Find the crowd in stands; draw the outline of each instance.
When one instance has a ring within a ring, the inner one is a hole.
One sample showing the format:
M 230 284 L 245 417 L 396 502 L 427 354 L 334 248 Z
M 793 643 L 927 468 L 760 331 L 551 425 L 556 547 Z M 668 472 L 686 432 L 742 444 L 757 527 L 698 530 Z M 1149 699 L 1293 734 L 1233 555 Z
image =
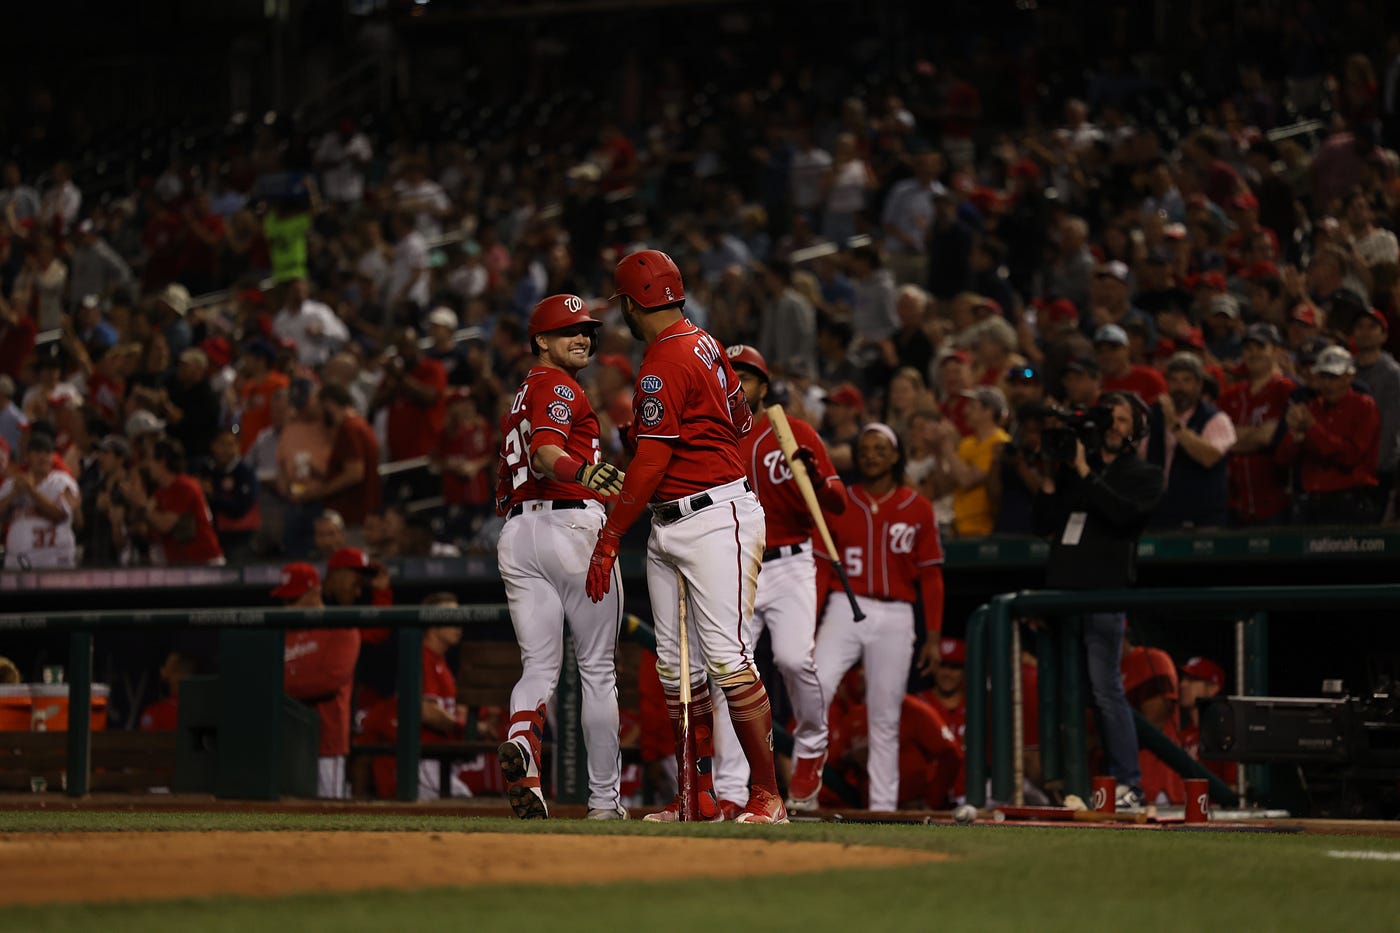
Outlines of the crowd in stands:
M 1169 493 L 1155 523 L 1160 529 L 1388 521 L 1400 457 L 1400 369 L 1393 357 L 1400 277 L 1395 225 L 1400 169 L 1390 136 L 1399 59 L 1348 55 L 1302 111 L 1296 83 L 1267 80 L 1252 66 L 1180 132 L 1135 121 L 1119 104 L 1065 99 L 1059 122 L 994 133 L 980 123 L 980 89 L 950 64 L 919 63 L 899 93 L 866 90 L 819 107 L 793 87 L 742 88 L 695 122 L 664 85 L 634 127 L 602 119 L 553 144 L 430 142 L 341 122 L 330 128 L 261 125 L 197 160 L 181 154 L 133 191 L 92 199 L 66 164 L 4 163 L 0 206 L 0 448 L 21 474 L 30 437 L 49 435 L 54 469 L 76 477 L 82 507 L 64 507 L 76 546 L 55 557 L 38 538 L 8 541 L 12 566 L 237 560 L 310 554 L 316 517 L 333 510 L 357 540 L 386 504 L 429 519 L 426 548 L 490 547 L 496 416 L 527 364 L 523 320 L 545 294 L 583 294 L 609 322 L 585 383 L 605 421 L 606 455 L 619 459 L 637 348 L 606 307 L 611 265 L 642 245 L 670 251 L 686 276 L 688 315 L 725 343 L 753 343 L 771 363 L 780 400 L 821 427 L 838 467 L 849 466 L 849 438 L 870 417 L 895 425 L 909 452 L 911 476 L 934 502 L 947 536 L 1029 531 L 1025 503 L 1044 466 L 1038 443 L 1049 405 L 1091 408 L 1101 392 L 1128 388 L 1153 407 L 1146 454 L 1167 468 Z M 435 480 L 381 489 L 382 465 L 430 462 Z M 13 483 L 0 496 L 10 527 L 28 501 Z M 1312 136 L 1275 123 L 1317 114 Z

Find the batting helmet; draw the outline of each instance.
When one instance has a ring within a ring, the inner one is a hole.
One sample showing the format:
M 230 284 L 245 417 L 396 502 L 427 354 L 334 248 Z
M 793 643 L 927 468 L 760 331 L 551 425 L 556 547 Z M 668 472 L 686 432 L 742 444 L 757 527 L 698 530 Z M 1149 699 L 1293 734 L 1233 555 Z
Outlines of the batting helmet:
M 736 369 L 744 368 L 753 372 L 766 382 L 771 381 L 768 367 L 764 358 L 758 350 L 750 345 L 736 344 L 727 348 L 726 353 L 732 367 Z
M 624 295 L 644 309 L 652 309 L 680 303 L 686 299 L 681 275 L 674 261 L 666 254 L 657 250 L 643 250 L 626 256 L 617 266 L 614 274 L 615 292 L 611 297 L 612 301 Z
M 602 325 L 589 315 L 586 301 L 578 296 L 569 294 L 560 294 L 544 298 L 533 309 L 528 322 L 528 336 L 532 339 L 537 335 L 582 324 Z

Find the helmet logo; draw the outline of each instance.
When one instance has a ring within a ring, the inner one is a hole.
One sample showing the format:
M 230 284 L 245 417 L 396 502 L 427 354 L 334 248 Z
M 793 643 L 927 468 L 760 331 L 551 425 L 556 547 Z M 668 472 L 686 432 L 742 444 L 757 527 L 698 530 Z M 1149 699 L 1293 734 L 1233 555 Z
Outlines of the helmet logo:
M 674 300 L 674 297 L 671 288 L 668 286 L 664 289 L 667 300 Z
M 582 299 L 576 296 L 570 295 L 565 297 L 563 303 L 566 309 L 571 313 L 578 313 L 583 310 L 584 305 Z

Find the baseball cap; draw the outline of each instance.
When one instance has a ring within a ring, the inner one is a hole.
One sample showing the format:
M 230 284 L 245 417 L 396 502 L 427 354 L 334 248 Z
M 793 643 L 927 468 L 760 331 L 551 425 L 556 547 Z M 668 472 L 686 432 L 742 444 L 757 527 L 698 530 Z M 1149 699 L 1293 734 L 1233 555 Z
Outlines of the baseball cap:
M 865 405 L 864 398 L 861 392 L 853 385 L 846 383 L 837 387 L 827 394 L 826 400 L 828 404 L 840 405 L 854 408 L 858 410 L 863 410 Z
M 1093 344 L 1108 344 L 1120 346 L 1127 346 L 1129 342 L 1127 332 L 1119 325 L 1110 323 L 1101 326 L 1095 334 Z
M 220 369 L 228 365 L 232 357 L 232 348 L 228 339 L 222 336 L 212 336 L 206 338 L 200 345 L 211 364 Z
M 159 301 L 165 303 L 181 317 L 185 316 L 189 309 L 191 298 L 188 289 L 183 285 L 177 282 L 173 282 L 166 286 L 158 297 Z
M 437 307 L 428 314 L 426 323 L 430 326 L 442 326 L 455 330 L 458 322 L 457 315 L 450 308 L 444 307 Z
M 1265 344 L 1282 345 L 1282 339 L 1277 329 L 1273 324 L 1265 322 L 1258 322 L 1248 327 L 1243 338 L 1243 342 L 1254 342 Z
M 1010 177 L 1017 178 L 1017 177 L 1034 179 L 1038 179 L 1041 175 L 1041 170 L 1038 164 L 1030 158 L 1023 158 L 1011 166 L 1009 173 Z
M 1168 223 L 1163 228 L 1163 237 L 1169 240 L 1185 240 L 1188 235 L 1187 227 L 1181 223 Z
M 109 434 L 100 441 L 97 446 L 100 451 L 113 454 L 124 460 L 129 458 L 131 453 L 130 445 L 125 438 L 116 434 Z
M 941 663 L 954 664 L 960 665 L 965 664 L 966 656 L 966 648 L 964 640 L 953 638 L 941 638 L 939 642 L 939 650 Z
M 993 386 L 980 386 L 959 392 L 962 397 L 976 401 L 984 407 L 992 410 L 998 421 L 1004 419 L 1007 413 L 1007 404 L 1004 395 L 1001 390 Z
M 1129 275 L 1129 271 L 1126 264 L 1117 260 L 1112 260 L 1099 265 L 1095 270 L 1094 274 L 1096 278 L 1108 276 L 1114 278 L 1121 282 L 1127 282 Z
M 937 361 L 937 368 L 941 369 L 944 364 L 950 361 L 956 361 L 968 364 L 972 363 L 972 357 L 966 350 L 960 349 L 952 349 L 941 354 Z
M 1212 295 L 1207 303 L 1209 311 L 1212 315 L 1222 315 L 1237 321 L 1240 317 L 1240 311 L 1237 300 L 1227 292 Z
M 1010 367 L 1006 375 L 1006 381 L 1011 384 L 1031 384 L 1040 382 L 1040 375 L 1035 367 L 1027 365 Z
M 1355 372 L 1355 366 L 1351 353 L 1344 348 L 1339 346 L 1331 346 L 1321 351 L 1312 367 L 1314 372 L 1336 376 L 1346 376 Z
M 259 337 L 248 342 L 242 349 L 242 354 L 263 357 L 269 364 L 276 360 L 277 350 L 273 343 L 265 338 Z
M 988 309 L 992 312 L 992 316 L 1001 316 L 1003 312 L 1001 304 L 994 299 L 982 295 L 972 306 L 973 310 Z
M 1368 307 L 1359 314 L 1353 323 L 1353 327 L 1357 321 L 1368 319 L 1373 321 L 1384 330 L 1389 331 L 1389 322 L 1384 313 L 1377 309 Z
M 1044 315 L 1048 323 L 1052 324 L 1073 322 L 1077 323 L 1079 319 L 1079 311 L 1071 300 L 1064 298 L 1058 298 L 1037 306 Z
M 134 412 L 129 416 L 125 424 L 125 432 L 128 438 L 135 438 L 146 434 L 162 432 L 166 426 L 166 422 L 147 410 L 142 409 Z
M 1316 308 L 1306 303 L 1300 303 L 1292 309 L 1289 316 L 1290 322 L 1294 322 L 1313 327 L 1319 327 L 1320 325 Z
M 294 600 L 320 585 L 320 579 L 315 567 L 308 563 L 296 562 L 285 566 L 281 572 L 279 585 L 271 591 L 272 597 L 287 600 Z
M 1077 357 L 1069 360 L 1064 366 L 1064 373 L 1075 372 L 1091 375 L 1099 375 L 1100 369 L 1096 361 L 1089 357 Z
M 1194 656 L 1178 668 L 1180 676 L 1184 678 L 1188 677 L 1208 682 L 1223 690 L 1225 683 L 1225 672 L 1215 661 L 1199 656 Z
M 374 573 L 378 571 L 378 565 L 370 559 L 368 555 L 360 549 L 351 547 L 345 547 L 334 552 L 329 559 L 327 565 L 327 572 L 337 569 L 350 569 L 366 573 Z
M 1259 203 L 1256 197 L 1252 193 L 1246 192 L 1241 192 L 1236 194 L 1231 203 L 1236 209 L 1258 211 L 1259 209 Z
M 1297 353 L 1298 364 L 1306 368 L 1311 368 L 1323 351 L 1334 344 L 1331 339 L 1323 336 L 1315 336 L 1303 342 L 1299 347 Z

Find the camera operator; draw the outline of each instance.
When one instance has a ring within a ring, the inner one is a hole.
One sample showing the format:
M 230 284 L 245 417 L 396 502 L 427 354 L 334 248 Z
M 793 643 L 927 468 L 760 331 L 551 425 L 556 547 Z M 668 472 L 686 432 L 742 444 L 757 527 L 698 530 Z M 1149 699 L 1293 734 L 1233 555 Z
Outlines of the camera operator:
M 1135 446 L 1146 435 L 1147 409 L 1134 395 L 1108 392 L 1097 409 L 1069 418 L 1069 428 L 1047 429 L 1041 445 L 1049 460 L 1047 475 L 1032 503 L 1035 532 L 1051 537 L 1046 579 L 1047 587 L 1078 590 L 1127 588 L 1135 581 L 1137 542 L 1164 490 L 1162 469 L 1139 458 Z M 1124 692 L 1120 667 L 1125 617 L 1122 612 L 1087 613 L 1082 619 L 1088 674 L 1110 771 L 1117 782 L 1117 807 L 1128 808 L 1141 804 L 1141 777 L 1133 716 Z M 1073 453 L 1068 455 L 1067 431 L 1073 431 Z

